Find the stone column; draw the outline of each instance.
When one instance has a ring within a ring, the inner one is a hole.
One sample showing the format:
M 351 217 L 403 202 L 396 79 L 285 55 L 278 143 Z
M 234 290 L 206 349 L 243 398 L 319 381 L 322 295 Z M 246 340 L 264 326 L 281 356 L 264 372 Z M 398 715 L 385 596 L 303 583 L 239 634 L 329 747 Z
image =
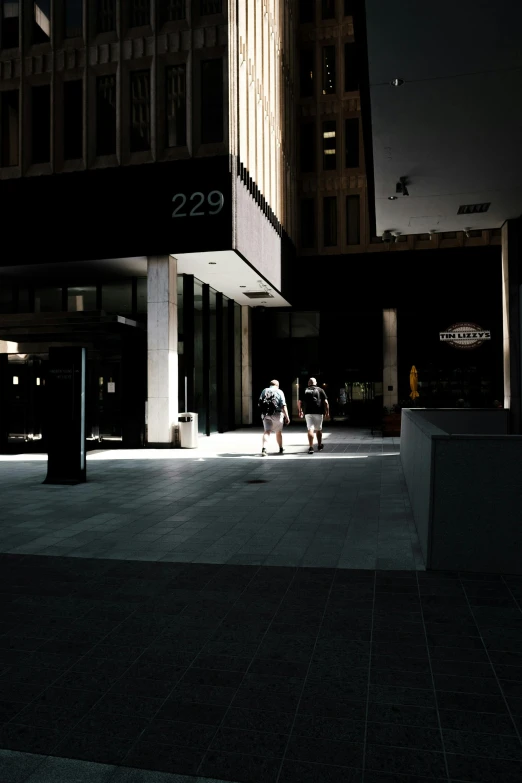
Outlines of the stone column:
M 162 447 L 172 446 L 178 414 L 178 365 L 177 344 L 178 340 L 177 319 L 177 260 L 171 256 L 148 256 L 147 273 L 147 352 L 148 370 L 147 441 L 149 446 Z
M 522 286 L 522 218 L 505 221 L 502 230 L 502 295 L 503 317 L 503 350 L 504 372 L 504 407 L 510 410 L 510 425 L 512 434 L 522 434 L 522 411 L 521 394 L 522 378 L 521 374 L 522 356 L 522 310 L 521 306 Z
M 245 426 L 251 425 L 253 420 L 252 399 L 252 315 L 251 308 L 247 306 L 241 306 L 241 347 L 242 369 L 242 425 Z
M 383 405 L 390 410 L 393 405 L 398 403 L 397 349 L 397 309 L 383 309 Z

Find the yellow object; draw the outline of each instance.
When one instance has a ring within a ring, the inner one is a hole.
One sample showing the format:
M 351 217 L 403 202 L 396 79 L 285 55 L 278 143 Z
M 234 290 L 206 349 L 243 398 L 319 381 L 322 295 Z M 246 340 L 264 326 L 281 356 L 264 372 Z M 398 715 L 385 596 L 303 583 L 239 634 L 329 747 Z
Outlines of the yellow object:
M 415 366 L 412 366 L 410 373 L 410 387 L 411 391 L 410 396 L 412 400 L 418 399 L 419 395 L 418 390 L 418 374 Z

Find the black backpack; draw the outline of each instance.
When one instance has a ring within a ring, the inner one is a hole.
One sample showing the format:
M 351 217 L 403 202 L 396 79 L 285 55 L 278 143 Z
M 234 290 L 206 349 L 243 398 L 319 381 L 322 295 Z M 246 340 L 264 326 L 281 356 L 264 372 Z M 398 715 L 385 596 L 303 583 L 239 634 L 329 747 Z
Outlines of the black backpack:
M 259 403 L 259 405 L 261 412 L 264 416 L 269 415 L 274 415 L 277 411 L 277 398 L 275 392 L 268 388 L 265 392 L 263 399 Z

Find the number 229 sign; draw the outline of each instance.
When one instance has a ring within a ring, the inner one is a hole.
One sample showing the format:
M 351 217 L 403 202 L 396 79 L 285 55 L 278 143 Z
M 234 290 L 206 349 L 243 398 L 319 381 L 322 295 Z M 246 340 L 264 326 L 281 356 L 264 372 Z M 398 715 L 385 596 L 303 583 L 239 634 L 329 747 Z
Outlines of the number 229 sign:
M 201 192 L 194 192 L 188 196 L 182 193 L 175 194 L 172 198 L 172 202 L 177 205 L 172 213 L 172 218 L 193 217 L 218 214 L 222 209 L 224 205 L 224 195 L 219 191 L 213 190 L 206 196 Z M 187 200 L 192 206 L 188 212 Z

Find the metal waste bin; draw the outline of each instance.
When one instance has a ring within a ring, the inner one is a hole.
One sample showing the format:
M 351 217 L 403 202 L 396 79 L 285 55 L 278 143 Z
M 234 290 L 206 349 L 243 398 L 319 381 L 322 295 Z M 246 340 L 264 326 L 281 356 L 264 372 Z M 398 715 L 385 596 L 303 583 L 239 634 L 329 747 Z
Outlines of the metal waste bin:
M 197 448 L 198 444 L 198 414 L 191 412 L 185 412 L 180 414 L 179 415 L 179 422 L 180 444 L 181 448 Z

